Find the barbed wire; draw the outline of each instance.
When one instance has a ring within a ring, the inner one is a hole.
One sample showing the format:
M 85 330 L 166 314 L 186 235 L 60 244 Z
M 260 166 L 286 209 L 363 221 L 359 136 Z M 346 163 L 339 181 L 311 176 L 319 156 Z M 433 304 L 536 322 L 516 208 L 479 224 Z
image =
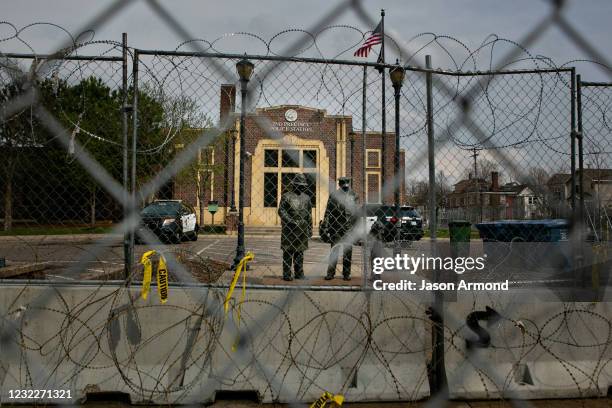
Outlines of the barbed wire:
M 478 75 L 463 83 L 457 79 L 456 84 L 450 84 L 454 90 L 453 94 L 457 97 L 461 95 L 492 68 L 494 63 L 494 50 L 500 44 L 509 45 L 526 56 L 521 56 L 504 64 L 500 70 L 507 70 L 519 65 L 523 70 L 563 69 L 577 62 L 589 63 L 611 69 L 602 63 L 586 60 L 574 60 L 558 64 L 548 57 L 532 55 L 527 48 L 514 41 L 491 34 L 484 39 L 481 44 L 473 49 L 455 37 L 430 33 L 422 33 L 414 36 L 405 43 L 407 48 L 423 37 L 432 37 L 406 59 L 406 65 L 419 56 L 432 51 L 432 46 L 439 48 L 448 56 L 453 65 L 439 73 L 473 73 Z M 307 50 L 316 49 L 316 57 L 326 58 L 317 40 L 323 32 L 344 30 L 359 33 L 359 39 L 344 50 L 333 55 L 329 59 L 341 59 L 352 55 L 351 51 L 370 33 L 349 25 L 333 25 L 323 28 L 314 34 L 302 29 L 287 29 L 273 35 L 267 40 L 253 33 L 243 32 L 229 33 L 210 41 L 204 39 L 184 41 L 174 49 L 178 51 L 190 42 L 197 41 L 209 44 L 209 49 L 217 54 L 224 51 L 214 46 L 224 39 L 239 36 L 244 36 L 257 39 L 264 45 L 266 51 L 262 56 L 282 56 L 272 51 L 272 43 L 284 34 L 298 32 L 306 35 L 313 40 L 310 45 L 292 57 L 304 54 Z M 526 132 L 525 138 L 521 141 L 493 146 L 484 146 L 487 140 L 464 144 L 453 135 L 451 139 L 456 146 L 464 150 L 470 150 L 476 147 L 482 150 L 514 147 L 553 140 L 539 135 L 537 117 L 532 121 L 527 118 L 531 113 L 540 111 L 543 102 L 542 93 L 545 86 L 544 74 L 540 74 L 541 80 L 539 97 L 533 99 L 531 109 L 525 109 L 525 113 L 514 118 L 514 124 L 525 120 L 533 122 L 531 131 Z M 19 28 L 4 21 L 16 31 L 14 35 L 0 39 L 0 41 L 18 40 L 26 45 L 32 52 L 35 48 L 21 37 L 29 31 L 41 25 L 48 25 L 64 32 L 71 38 L 74 45 L 58 52 L 62 55 L 78 55 L 80 50 L 90 46 L 101 45 L 112 46 L 99 55 L 107 55 L 113 53 L 119 55 L 122 45 L 113 41 L 93 41 L 95 31 L 90 30 L 86 32 L 93 37 L 89 41 L 77 43 L 77 39 L 81 38 L 83 34 L 73 36 L 64 28 L 52 23 L 38 22 Z M 138 150 L 141 154 L 158 154 L 179 135 L 181 126 L 171 126 L 164 140 L 160 145 Z M 500 107 L 493 104 L 489 94 L 489 88 L 495 80 L 492 72 L 479 99 L 487 101 L 489 111 L 494 115 L 500 111 Z M 74 131 L 80 131 L 92 138 L 120 146 L 119 142 L 106 139 L 89 130 L 79 127 L 75 122 L 71 121 Z M 457 61 L 450 46 L 443 45 L 443 40 L 458 45 L 468 54 L 462 61 Z M 322 64 L 320 71 L 321 80 L 318 88 L 327 89 L 325 73 L 330 67 Z M 570 88 L 569 79 L 559 75 L 553 80 L 558 82 L 560 87 Z M 180 84 L 181 73 L 178 64 L 173 71 L 166 72 L 165 77 L 176 76 Z M 402 134 L 403 139 L 423 130 L 423 128 Z M 477 57 L 482 54 L 488 54 L 487 59 L 479 65 Z M 165 79 L 153 79 L 163 91 Z M 493 138 L 498 132 L 494 128 L 489 132 L 488 139 Z M 264 83 L 259 80 L 260 95 L 265 98 L 263 89 Z M 548 147 L 565 156 L 570 153 L 559 151 L 553 146 Z M 79 70 L 84 63 L 78 62 L 73 70 Z M 369 85 L 380 83 L 380 78 L 375 78 Z M 395 43 L 395 50 L 401 55 L 401 48 Z M 200 79 L 216 82 L 213 78 L 204 77 Z M 445 103 L 451 106 L 454 98 Z M 470 70 L 466 71 L 465 67 L 469 62 Z M 256 106 L 259 100 L 255 99 L 252 103 Z M 338 84 L 343 95 L 342 83 Z M 171 61 L 174 57 L 162 57 Z

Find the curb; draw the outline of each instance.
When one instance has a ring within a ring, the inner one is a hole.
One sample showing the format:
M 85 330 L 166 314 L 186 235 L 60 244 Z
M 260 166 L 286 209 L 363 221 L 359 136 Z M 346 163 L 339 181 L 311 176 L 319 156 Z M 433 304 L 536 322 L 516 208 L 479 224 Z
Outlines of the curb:
M 0 243 L 21 243 L 25 242 L 37 244 L 45 243 L 49 245 L 67 243 L 75 244 L 82 243 L 88 243 L 95 241 L 107 240 L 113 242 L 115 241 L 122 242 L 124 236 L 116 234 L 77 234 L 75 235 L 23 235 L 1 236 L 0 239 Z

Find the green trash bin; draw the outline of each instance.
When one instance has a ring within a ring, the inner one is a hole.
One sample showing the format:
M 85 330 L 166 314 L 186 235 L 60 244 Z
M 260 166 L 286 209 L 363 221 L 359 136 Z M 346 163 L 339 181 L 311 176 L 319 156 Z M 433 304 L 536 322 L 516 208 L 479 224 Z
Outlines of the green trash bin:
M 457 220 L 449 222 L 449 231 L 451 247 L 451 256 L 455 258 L 458 257 L 465 257 L 469 256 L 470 241 L 471 233 L 471 223 L 464 220 Z

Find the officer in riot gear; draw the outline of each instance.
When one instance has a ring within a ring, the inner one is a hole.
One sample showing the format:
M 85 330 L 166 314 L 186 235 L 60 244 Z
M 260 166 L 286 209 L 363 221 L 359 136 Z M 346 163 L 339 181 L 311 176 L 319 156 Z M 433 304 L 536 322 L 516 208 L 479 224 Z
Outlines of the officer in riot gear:
M 326 239 L 331 245 L 331 250 L 327 272 L 325 279 L 329 280 L 333 279 L 340 251 L 343 253 L 342 271 L 344 280 L 350 280 L 350 274 L 351 268 L 353 239 L 349 236 L 357 222 L 358 218 L 357 197 L 350 187 L 351 178 L 346 177 L 342 177 L 338 179 L 339 189 L 333 192 L 329 197 L 323 221 L 324 232 Z
M 303 266 L 304 252 L 308 247 L 308 241 L 312 236 L 312 209 L 311 198 L 307 191 L 308 185 L 306 178 L 304 174 L 296 174 L 293 179 L 287 191 L 282 194 L 278 210 L 278 214 L 281 220 L 281 247 L 283 254 L 283 279 L 287 281 L 293 280 L 291 270 L 293 265 L 295 275 L 295 279 L 305 279 Z

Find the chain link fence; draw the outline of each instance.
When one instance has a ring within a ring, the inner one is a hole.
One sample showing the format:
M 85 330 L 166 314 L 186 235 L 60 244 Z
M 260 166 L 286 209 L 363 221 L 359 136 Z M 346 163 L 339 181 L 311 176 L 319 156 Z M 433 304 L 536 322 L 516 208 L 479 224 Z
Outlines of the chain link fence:
M 580 101 L 579 125 L 582 131 L 583 169 L 578 174 L 578 185 L 583 187 L 576 190 L 579 197 L 583 197 L 585 213 L 585 219 L 591 230 L 595 241 L 609 241 L 612 225 L 610 220 L 612 200 L 609 181 L 611 177 L 612 159 L 611 153 L 612 149 L 610 134 L 609 116 L 610 106 L 610 84 L 580 81 L 578 97 Z
M 75 160 L 73 142 L 78 138 L 98 162 L 105 162 L 103 166 L 117 179 L 121 178 L 121 162 L 115 163 L 116 158 L 121 158 L 121 58 L 103 57 L 88 59 L 70 58 L 54 61 L 45 76 L 37 78 L 37 86 L 40 93 L 40 103 L 67 128 L 72 129 L 69 146 L 66 150 L 34 115 L 34 105 L 26 106 L 8 118 L 3 124 L 3 224 L 4 230 L 17 232 L 21 229 L 52 227 L 56 226 L 97 228 L 99 219 L 117 223 L 122 217 L 121 204 L 112 198 Z M 20 69 L 37 76 L 38 67 L 46 61 L 35 56 L 16 58 L 7 56 L 3 62 L 3 100 L 8 101 L 23 92 L 25 84 Z

